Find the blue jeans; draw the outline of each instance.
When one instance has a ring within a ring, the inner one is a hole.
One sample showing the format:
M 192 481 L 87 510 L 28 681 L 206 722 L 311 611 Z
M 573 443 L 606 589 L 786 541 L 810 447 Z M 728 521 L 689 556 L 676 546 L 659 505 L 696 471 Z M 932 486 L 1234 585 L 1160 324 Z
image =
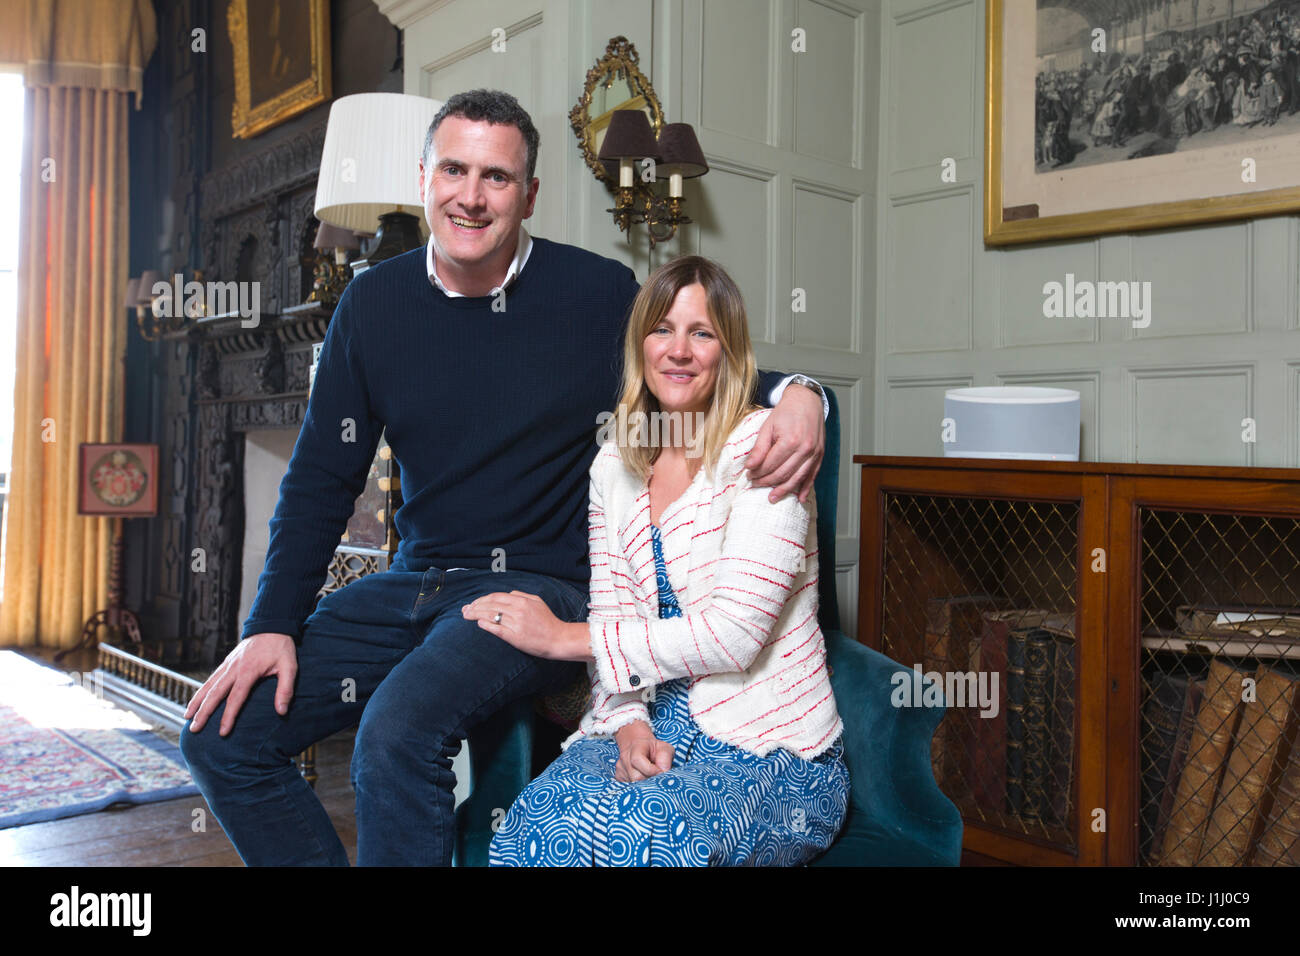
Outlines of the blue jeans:
M 350 772 L 356 800 L 358 865 L 450 865 L 455 838 L 453 759 L 470 730 L 515 699 L 562 688 L 583 672 L 580 663 L 543 660 L 523 653 L 461 616 L 461 607 L 484 594 L 517 590 L 539 595 L 562 621 L 586 619 L 586 588 L 535 573 L 430 569 L 422 571 L 392 570 L 367 576 L 323 597 L 303 627 L 293 699 L 284 717 L 274 712 L 275 677 L 257 682 L 225 738 L 218 733 L 226 702 L 215 708 L 200 733 L 181 732 L 181 749 L 197 785 L 246 865 L 348 865 L 347 854 L 323 806 L 295 766 L 294 757 L 312 744 L 350 726 L 358 726 Z

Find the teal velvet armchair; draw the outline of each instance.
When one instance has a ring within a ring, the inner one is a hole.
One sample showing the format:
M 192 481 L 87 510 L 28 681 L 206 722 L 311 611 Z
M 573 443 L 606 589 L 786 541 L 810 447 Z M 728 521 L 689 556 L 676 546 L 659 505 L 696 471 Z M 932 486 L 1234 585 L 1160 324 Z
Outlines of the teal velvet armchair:
M 890 703 L 894 673 L 910 669 L 842 634 L 834 582 L 836 512 L 840 450 L 839 412 L 834 393 L 829 393 L 826 454 L 815 482 L 818 518 L 820 622 L 826 642 L 836 703 L 845 725 L 844 744 L 852 785 L 848 817 L 836 842 L 813 865 L 838 866 L 954 866 L 959 864 L 963 823 L 956 807 L 938 788 L 931 769 L 930 742 L 945 709 L 936 707 L 896 708 Z M 457 812 L 456 865 L 486 865 L 494 825 L 531 779 L 535 716 L 532 701 L 523 699 L 476 728 L 469 736 L 472 790 Z

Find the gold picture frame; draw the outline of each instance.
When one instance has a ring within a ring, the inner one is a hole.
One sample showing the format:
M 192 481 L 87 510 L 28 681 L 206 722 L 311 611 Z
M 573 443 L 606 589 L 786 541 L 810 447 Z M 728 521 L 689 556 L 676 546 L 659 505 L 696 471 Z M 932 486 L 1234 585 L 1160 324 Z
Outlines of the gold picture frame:
M 1256 146 L 1238 143 L 1197 150 L 1174 150 L 1142 157 L 1121 157 L 1125 162 L 1064 171 L 1044 178 L 1052 185 L 1026 188 L 1029 178 L 1023 174 L 1024 157 L 1008 163 L 1008 144 L 1030 154 L 1029 167 L 1038 163 L 1034 106 L 1036 73 L 1025 83 L 1026 63 L 1037 59 L 1036 21 L 1026 29 L 1025 17 L 1036 15 L 1036 4 L 986 0 L 985 175 L 984 242 L 991 247 L 1166 228 L 1300 212 L 1300 162 L 1271 163 L 1272 182 L 1254 182 L 1237 191 L 1225 190 Z M 1257 140 L 1275 156 L 1293 138 L 1290 133 Z M 1014 70 L 1020 96 L 1029 100 L 1008 104 L 1003 88 Z M 1098 208 L 1052 213 L 1053 202 L 1076 206 L 1083 202 L 1098 204 Z M 1178 194 L 1163 201 L 1133 201 L 1164 193 Z M 1017 49 L 1009 51 L 1004 39 L 1010 34 Z M 1027 142 L 1024 133 L 1026 108 L 1029 113 Z M 1126 167 L 1143 164 L 1141 175 Z M 1008 169 L 1014 164 L 1022 168 L 1015 174 Z M 1102 171 L 1117 167 L 1102 180 Z
M 235 92 L 232 113 L 232 133 L 235 138 L 251 138 L 331 98 L 331 68 L 328 0 L 259 0 L 252 4 L 255 20 L 250 20 L 250 0 L 228 0 L 227 25 L 233 49 Z

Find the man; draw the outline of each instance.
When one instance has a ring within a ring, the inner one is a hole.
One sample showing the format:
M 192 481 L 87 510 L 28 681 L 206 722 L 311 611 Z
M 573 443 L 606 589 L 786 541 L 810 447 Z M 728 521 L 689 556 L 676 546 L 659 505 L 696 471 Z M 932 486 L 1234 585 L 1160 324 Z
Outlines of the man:
M 279 493 L 265 569 L 240 643 L 190 701 L 181 749 L 214 813 L 247 864 L 348 864 L 344 848 L 319 801 L 294 767 L 293 756 L 332 733 L 358 725 L 350 776 L 356 793 L 357 855 L 360 864 L 448 864 L 454 841 L 452 760 L 468 731 L 515 699 L 559 688 L 580 674 L 582 666 L 525 655 L 463 617 L 459 609 L 485 593 L 516 590 L 538 595 L 562 621 L 586 619 L 588 469 L 596 451 L 597 416 L 615 400 L 624 323 L 638 284 L 627 266 L 571 246 L 529 236 L 522 226 L 535 204 L 537 133 L 527 113 L 507 94 L 477 90 L 450 98 L 431 124 L 417 175 L 431 233 L 428 246 L 380 263 L 352 280 L 331 318 L 305 420 Z M 401 466 L 404 504 L 394 518 L 402 543 L 389 571 L 363 578 L 313 603 L 384 430 Z M 763 385 L 784 392 L 747 465 L 755 483 L 806 496 L 822 457 L 824 400 L 815 392 L 767 374 Z

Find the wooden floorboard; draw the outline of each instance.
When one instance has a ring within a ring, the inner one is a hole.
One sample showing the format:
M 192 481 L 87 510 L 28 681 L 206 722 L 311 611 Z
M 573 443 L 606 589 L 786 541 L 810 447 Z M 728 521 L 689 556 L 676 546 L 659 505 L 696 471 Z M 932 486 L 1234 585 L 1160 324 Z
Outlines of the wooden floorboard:
M 148 804 L 116 807 L 94 813 L 0 830 L 0 866 L 82 866 L 105 867 L 175 866 L 240 866 L 244 865 L 201 795 Z M 355 732 L 350 729 L 321 742 L 317 749 L 318 779 L 315 792 L 332 821 L 353 864 L 356 858 L 354 796 L 348 775 Z M 93 657 L 87 652 L 61 662 L 63 669 L 94 668 Z M 196 809 L 205 810 L 207 830 L 195 833 L 192 828 Z M 23 649 L 27 655 L 50 664 L 52 652 L 35 649 Z M 176 743 L 176 733 L 163 730 L 158 734 Z
M 92 866 L 115 867 L 170 865 L 243 865 L 241 860 L 201 795 L 11 828 L 0 832 L 0 866 Z M 318 759 L 319 782 L 317 792 L 351 859 L 355 860 L 356 841 L 353 793 L 347 781 L 348 759 L 333 762 L 323 754 Z M 206 811 L 206 831 L 193 832 L 194 809 Z

